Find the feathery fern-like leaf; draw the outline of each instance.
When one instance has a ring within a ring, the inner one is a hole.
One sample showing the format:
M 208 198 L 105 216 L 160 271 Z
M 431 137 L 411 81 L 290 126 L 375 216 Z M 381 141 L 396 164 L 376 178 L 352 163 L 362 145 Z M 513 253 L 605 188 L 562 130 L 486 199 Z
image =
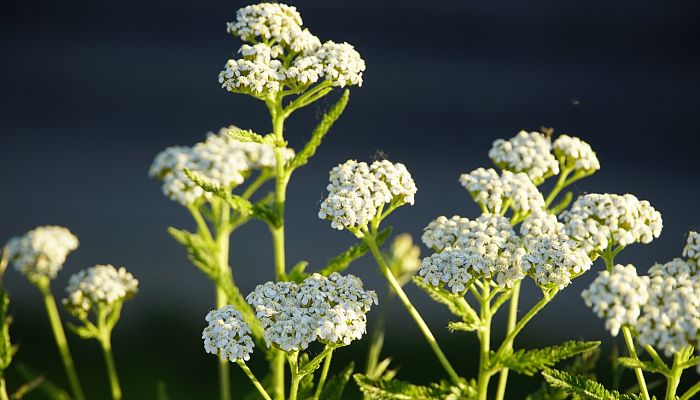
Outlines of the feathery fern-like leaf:
M 507 367 L 519 373 L 530 376 L 544 369 L 552 367 L 555 363 L 593 349 L 600 345 L 600 341 L 568 341 L 559 345 L 546 347 L 541 349 L 519 350 L 494 360 L 494 364 Z
M 608 390 L 602 385 L 585 377 L 580 376 L 557 370 L 551 369 L 541 372 L 545 379 L 551 386 L 563 389 L 570 394 L 577 395 L 590 400 L 638 400 L 642 397 L 634 394 L 623 394 L 613 390 Z

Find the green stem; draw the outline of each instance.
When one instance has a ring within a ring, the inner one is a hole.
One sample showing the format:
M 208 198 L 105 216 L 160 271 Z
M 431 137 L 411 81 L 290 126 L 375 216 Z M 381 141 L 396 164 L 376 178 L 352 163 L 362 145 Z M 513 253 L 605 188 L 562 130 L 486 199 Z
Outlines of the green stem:
M 109 333 L 107 333 L 104 337 L 99 340 L 104 355 L 105 363 L 110 384 L 110 387 L 113 400 L 121 400 L 122 394 L 114 360 L 111 348 Z
M 385 335 L 384 329 L 385 325 L 386 317 L 390 304 L 395 294 L 392 289 L 388 286 L 385 298 L 381 301 L 380 306 L 379 314 L 372 332 L 367 358 L 367 363 L 365 373 L 368 377 L 377 378 L 376 371 L 383 346 Z
M 680 360 L 678 352 L 674 357 L 674 362 L 671 370 L 671 374 L 667 378 L 667 385 L 665 397 L 665 400 L 677 400 L 676 394 L 680 381 L 683 370 L 680 366 Z
M 700 393 L 700 382 L 699 382 L 695 384 L 690 388 L 689 390 L 680 397 L 680 400 L 690 400 L 695 394 Z
M 490 379 L 492 375 L 492 371 L 490 371 L 490 332 L 492 315 L 489 301 L 483 301 L 481 304 L 480 317 L 481 325 L 478 332 L 478 337 L 480 345 L 479 369 L 477 383 L 477 400 L 486 400 L 488 397 L 488 388 Z M 482 295 L 481 298 L 489 298 L 490 286 L 489 282 L 484 282 Z
M 231 400 L 231 388 L 229 366 L 228 360 L 220 357 L 218 359 L 219 390 L 219 398 L 222 400 Z M 216 292 L 216 303 L 217 309 L 227 305 L 227 298 L 222 288 L 217 287 Z
M 545 201 L 545 208 L 548 209 L 549 207 L 556 198 L 559 193 L 566 187 L 566 179 L 571 172 L 571 168 L 563 168 L 554 187 L 547 197 Z
M 10 399 L 8 395 L 6 386 L 6 382 L 3 375 L 0 372 L 0 400 L 10 400 Z
M 231 279 L 231 270 L 228 263 L 230 242 L 230 231 L 228 227 L 230 216 L 230 206 L 223 201 L 218 200 L 218 207 L 214 207 L 220 212 L 216 215 L 215 228 L 215 238 L 217 250 L 218 276 L 220 280 Z M 219 357 L 218 362 L 219 386 L 220 400 L 231 400 L 231 392 L 230 369 L 228 360 Z M 224 289 L 221 285 L 217 284 L 216 291 L 216 305 L 217 309 L 222 307 L 228 304 L 228 299 Z
M 239 366 L 244 372 L 256 388 L 262 397 L 266 400 L 272 400 L 271 398 L 259 381 L 252 372 L 247 365 L 243 360 L 237 360 L 236 362 Z
M 517 322 L 518 305 L 519 301 L 520 287 L 520 282 L 518 282 L 513 286 L 509 308 L 509 313 L 507 325 L 507 334 L 513 331 Z M 496 398 L 498 400 L 502 400 L 505 398 L 505 394 L 509 372 L 509 368 L 504 368 L 500 374 Z M 508 351 L 512 350 L 512 341 L 509 345 Z
M 326 381 L 330 366 L 332 360 L 333 350 L 331 349 L 327 354 L 325 358 L 323 367 L 321 375 L 314 396 L 314 400 L 319 400 L 323 390 Z
M 291 376 L 291 384 L 289 396 L 289 400 L 296 400 L 298 393 L 299 385 L 301 378 L 299 374 L 298 361 L 298 352 L 294 352 L 289 354 L 287 358 L 290 366 Z
M 391 287 L 397 295 L 416 323 L 441 364 L 448 374 L 452 382 L 457 386 L 460 381 L 458 375 L 441 349 L 429 328 L 409 299 L 394 276 L 382 255 L 377 245 L 375 236 L 367 232 L 363 237 L 371 251 L 384 276 L 386 277 Z
M 51 292 L 48 279 L 44 282 L 41 282 L 37 285 L 43 296 L 43 300 L 46 308 L 57 346 L 59 350 L 72 392 L 76 400 L 84 400 L 85 398 L 68 344 L 54 297 Z
M 276 217 L 274 223 L 270 227 L 273 242 L 275 273 L 276 281 L 284 280 L 286 276 L 284 216 L 286 200 L 286 190 L 289 179 L 286 169 L 285 161 L 283 155 L 282 149 L 275 147 L 275 155 L 276 159 L 275 172 L 275 189 L 274 196 Z M 285 355 L 282 351 L 278 351 L 273 362 L 273 379 L 275 390 L 274 395 L 276 400 L 284 400 L 285 384 Z M 276 103 L 268 105 L 273 125 L 273 133 L 279 141 L 283 141 L 284 126 L 285 116 L 281 106 L 281 97 Z
M 630 355 L 635 361 L 639 360 L 632 337 L 630 330 L 628 326 L 623 326 L 622 330 L 625 342 Z M 635 368 L 634 370 L 642 396 L 643 400 L 649 400 L 650 398 L 644 376 L 641 368 Z M 674 391 L 675 394 L 675 388 Z

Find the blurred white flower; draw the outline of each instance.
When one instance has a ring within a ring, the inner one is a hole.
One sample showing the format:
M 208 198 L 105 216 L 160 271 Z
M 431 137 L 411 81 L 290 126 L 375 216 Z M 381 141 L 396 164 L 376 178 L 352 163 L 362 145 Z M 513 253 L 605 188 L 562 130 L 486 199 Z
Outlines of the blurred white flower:
M 700 268 L 700 234 L 694 231 L 689 232 L 686 245 L 683 250 L 683 255 L 689 262 L 694 264 L 696 268 Z
M 533 183 L 537 185 L 541 183 L 548 177 L 559 173 L 559 163 L 551 152 L 552 145 L 549 137 L 539 132 L 532 132 L 520 131 L 517 135 L 507 140 L 501 139 L 495 140 L 489 154 L 489 158 L 501 169 L 517 173 L 522 172 L 527 174 Z
M 661 215 L 645 200 L 641 201 L 631 194 L 620 195 L 612 194 L 588 194 L 579 197 L 570 209 L 562 214 L 562 219 L 565 223 L 566 233 L 573 239 L 581 242 L 589 253 L 595 251 L 602 252 L 610 245 L 628 246 L 633 243 L 648 243 L 660 235 L 663 226 Z
M 62 302 L 71 313 L 81 318 L 87 316 L 88 312 L 96 306 L 109 306 L 126 300 L 134 296 L 138 290 L 138 281 L 124 268 L 116 268 L 111 265 L 98 265 L 79 272 L 70 277 L 66 291 L 68 295 Z
M 354 340 L 360 339 L 366 331 L 366 314 L 377 301 L 376 292 L 363 290 L 361 279 L 351 275 L 343 276 L 334 272 L 327 278 L 319 274 L 314 274 L 305 279 L 301 284 L 290 282 L 268 282 L 262 285 L 258 285 L 254 291 L 248 295 L 247 300 L 253 307 L 265 330 L 265 339 L 268 345 L 276 345 L 284 351 L 305 350 L 312 341 L 319 340 L 325 343 L 342 344 L 348 345 Z
M 347 228 L 362 227 L 367 225 L 377 214 L 379 208 L 386 205 L 413 204 L 417 189 L 411 175 L 403 164 L 386 161 L 375 161 L 370 165 L 352 159 L 332 169 L 329 176 L 328 196 L 321 204 L 318 216 L 322 219 L 329 219 L 333 228 L 341 230 Z
M 226 305 L 219 309 L 210 311 L 205 318 L 209 325 L 203 330 L 202 337 L 204 344 L 205 352 L 217 355 L 232 362 L 240 360 L 248 361 L 253 351 L 254 343 L 251 337 L 251 331 L 247 324 L 243 321 L 241 314 L 232 305 Z
M 9 262 L 14 265 L 15 269 L 23 274 L 33 281 L 43 278 L 54 279 L 62 267 L 68 254 L 76 249 L 79 244 L 78 238 L 66 228 L 58 226 L 43 226 L 33 229 L 22 236 L 11 238 L 7 244 Z
M 638 276 L 636 269 L 633 265 L 615 265 L 611 271 L 602 271 L 587 289 L 583 291 L 582 296 L 587 306 L 591 308 L 600 318 L 605 319 L 605 327 L 616 337 L 622 326 L 627 324 L 633 326 L 637 326 L 637 320 L 640 316 L 642 306 L 649 300 L 649 278 L 645 276 Z
M 553 142 L 554 154 L 561 162 L 563 167 L 572 168 L 576 171 L 591 173 L 600 169 L 600 164 L 595 152 L 594 152 L 589 144 L 576 137 L 571 137 L 567 135 L 561 135 Z

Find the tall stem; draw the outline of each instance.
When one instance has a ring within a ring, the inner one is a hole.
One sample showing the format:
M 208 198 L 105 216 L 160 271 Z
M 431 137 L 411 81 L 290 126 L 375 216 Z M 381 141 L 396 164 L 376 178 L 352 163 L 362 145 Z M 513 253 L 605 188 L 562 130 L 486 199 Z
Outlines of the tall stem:
M 324 386 L 326 381 L 330 366 L 332 360 L 333 350 L 330 350 L 326 356 L 325 359 L 321 375 L 314 396 L 314 400 L 319 400 Z
M 479 369 L 477 383 L 477 400 L 486 400 L 488 397 L 488 388 L 491 375 L 489 358 L 490 354 L 490 333 L 492 315 L 490 308 L 490 300 L 488 300 L 490 289 L 490 283 L 484 281 L 482 297 L 485 300 L 481 302 L 480 318 L 481 324 L 479 328 L 478 335 L 480 346 Z
M 218 272 L 220 279 L 230 279 L 231 274 L 230 267 L 228 263 L 229 256 L 230 236 L 230 231 L 228 226 L 230 217 L 230 206 L 223 201 L 219 201 L 217 220 L 215 224 L 216 231 L 215 236 L 217 251 Z M 231 400 L 231 390 L 230 373 L 228 360 L 219 357 L 218 362 L 219 384 L 220 400 Z M 223 288 L 219 285 L 216 286 L 216 305 L 217 309 L 222 307 L 228 304 L 228 298 Z
M 112 397 L 113 400 L 121 400 L 122 394 L 114 360 L 111 348 L 111 343 L 110 339 L 109 334 L 104 335 L 106 336 L 99 340 L 103 353 L 108 376 L 109 380 Z
M 38 283 L 38 286 L 42 294 L 44 303 L 46 308 L 50 323 L 55 339 L 71 388 L 73 395 L 76 400 L 84 400 L 85 398 L 71 354 L 55 301 L 50 289 L 49 281 Z
M 507 334 L 510 334 L 515 328 L 517 321 L 518 306 L 520 290 L 520 282 L 518 282 L 513 286 L 509 307 L 509 313 L 507 325 Z M 509 368 L 504 368 L 500 374 L 496 398 L 498 400 L 502 400 L 505 398 L 505 394 L 509 372 Z M 512 341 L 508 346 L 507 350 L 512 350 Z
M 379 249 L 374 235 L 365 235 L 364 239 L 376 260 L 382 272 L 387 279 L 391 287 L 397 295 L 416 323 L 441 364 L 448 374 L 451 380 L 455 385 L 459 385 L 459 376 L 451 365 L 444 353 L 441 349 L 429 328 L 418 312 L 412 304 L 391 271 Z
M 267 393 L 262 385 L 249 368 L 246 363 L 242 360 L 238 360 L 237 363 L 247 376 L 254 385 L 262 397 L 266 400 L 272 400 L 268 393 Z
M 385 298 L 381 301 L 380 306 L 379 314 L 372 332 L 367 357 L 367 361 L 365 374 L 376 379 L 376 371 L 383 346 L 385 334 L 384 330 L 385 328 L 386 315 L 392 300 L 396 293 L 388 286 Z
M 275 169 L 275 201 L 276 219 L 270 227 L 273 243 L 275 272 L 276 280 L 280 281 L 286 277 L 285 242 L 285 234 L 284 217 L 286 201 L 286 191 L 289 178 L 286 167 L 282 149 L 275 147 L 276 166 Z M 282 351 L 278 351 L 273 362 L 272 368 L 275 391 L 274 395 L 276 400 L 284 400 L 285 376 L 285 356 Z M 281 105 L 281 99 L 275 105 L 269 105 L 273 126 L 273 132 L 277 139 L 283 141 L 284 122 L 285 118 Z
M 296 400 L 298 393 L 299 385 L 301 378 L 299 375 L 298 360 L 298 352 L 295 352 L 288 355 L 288 359 L 290 367 L 291 375 L 291 384 L 289 396 L 289 400 Z
M 624 339 L 630 355 L 634 360 L 639 360 L 637 354 L 630 330 L 628 326 L 623 326 L 622 329 Z M 641 368 L 635 368 L 634 370 L 643 399 L 648 400 L 650 399 L 644 376 Z
M 3 375 L 0 372 L 0 400 L 10 400 L 10 399 L 8 395 L 6 386 L 6 382 Z

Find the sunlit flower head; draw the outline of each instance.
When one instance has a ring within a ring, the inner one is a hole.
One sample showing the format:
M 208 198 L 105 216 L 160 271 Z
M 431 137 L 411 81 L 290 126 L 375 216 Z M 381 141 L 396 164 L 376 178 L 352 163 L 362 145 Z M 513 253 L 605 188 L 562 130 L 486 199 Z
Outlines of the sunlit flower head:
M 695 264 L 696 268 L 700 268 L 700 234 L 694 231 L 689 232 L 686 245 L 683 250 L 683 256 L 691 263 Z
M 314 341 L 318 340 L 325 343 L 349 345 L 353 340 L 360 339 L 366 331 L 366 314 L 377 301 L 376 292 L 364 290 L 360 279 L 351 275 L 342 275 L 334 273 L 327 278 L 319 274 L 314 274 L 305 279 L 301 284 L 290 282 L 268 282 L 257 287 L 247 298 L 248 303 L 253 307 L 265 330 L 265 339 L 268 345 L 274 345 L 285 351 L 293 351 L 304 350 Z
M 79 317 L 85 317 L 89 312 L 97 307 L 110 306 L 124 301 L 134 296 L 138 290 L 138 281 L 124 268 L 116 268 L 111 265 L 98 265 L 79 272 L 70 277 L 66 290 L 68 296 L 62 301 L 67 309 L 73 314 Z
M 254 343 L 251 337 L 251 331 L 247 324 L 244 322 L 240 312 L 230 305 L 226 305 L 219 309 L 210 311 L 205 318 L 209 325 L 203 330 L 202 337 L 204 341 L 205 352 L 219 356 L 232 362 L 241 360 L 248 361 L 253 351 Z
M 569 285 L 572 279 L 591 269 L 592 262 L 585 251 L 573 245 L 570 241 L 554 239 L 550 237 L 540 237 L 528 242 L 526 252 L 522 259 L 522 267 L 535 281 L 538 285 L 544 288 L 556 287 L 562 289 Z
M 7 244 L 9 261 L 14 265 L 15 269 L 23 274 L 33 281 L 43 278 L 53 279 L 62 268 L 68 254 L 76 249 L 79 244 L 78 238 L 66 228 L 58 226 L 40 226 L 19 237 L 12 238 Z
M 405 166 L 399 163 L 394 164 L 386 160 L 374 162 L 370 165 L 354 160 L 350 160 L 332 169 L 329 177 L 328 196 L 321 204 L 318 218 L 331 220 L 332 227 L 339 230 L 366 226 L 377 214 L 380 208 L 414 203 L 414 197 L 417 190 L 415 183 Z
M 573 239 L 582 243 L 588 252 L 603 251 L 610 245 L 627 246 L 634 243 L 649 243 L 660 234 L 663 226 L 661 215 L 646 200 L 639 200 L 631 194 L 620 195 L 612 194 L 589 194 L 578 197 L 570 209 L 561 215 L 566 227 L 566 233 Z
M 648 288 L 649 284 L 649 278 L 645 276 L 638 276 L 636 268 L 632 265 L 615 265 L 611 271 L 602 271 L 587 289 L 583 291 L 582 296 L 587 306 L 595 312 L 597 316 L 605 320 L 605 327 L 616 337 L 623 325 L 635 326 L 640 315 L 642 306 L 649 300 Z
M 520 234 L 524 241 L 527 247 L 528 243 L 534 241 L 538 241 L 542 238 L 548 238 L 560 241 L 569 241 L 570 239 L 566 234 L 564 224 L 558 221 L 556 215 L 550 214 L 545 211 L 539 210 L 531 213 L 520 225 Z
M 595 152 L 594 152 L 589 144 L 576 137 L 571 137 L 567 135 L 561 135 L 553 142 L 554 154 L 561 163 L 563 167 L 572 168 L 576 171 L 591 173 L 600 169 L 600 164 Z
M 517 212 L 525 213 L 543 209 L 545 204 L 543 196 L 525 173 L 513 173 L 509 171 L 502 171 L 500 175 L 496 170 L 479 168 L 471 172 L 460 176 L 460 182 L 464 188 L 468 190 L 474 200 L 489 212 L 497 214 L 502 212 L 506 208 L 511 208 Z
M 517 135 L 507 140 L 501 139 L 495 140 L 489 153 L 489 157 L 499 168 L 513 172 L 522 172 L 527 174 L 534 184 L 540 184 L 548 177 L 559 173 L 559 163 L 551 152 L 551 141 L 549 137 L 539 132 L 532 132 L 520 131 Z

